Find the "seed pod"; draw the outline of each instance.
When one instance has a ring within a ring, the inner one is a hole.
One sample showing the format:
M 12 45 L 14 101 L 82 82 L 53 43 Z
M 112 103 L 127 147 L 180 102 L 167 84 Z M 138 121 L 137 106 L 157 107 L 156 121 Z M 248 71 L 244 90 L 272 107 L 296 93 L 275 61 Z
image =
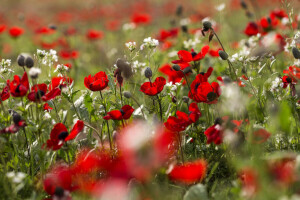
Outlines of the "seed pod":
M 25 64 L 27 68 L 30 68 L 34 66 L 34 60 L 31 58 L 33 57 L 27 56 L 25 60 Z
M 172 66 L 173 70 L 178 71 L 180 71 L 181 70 L 179 65 L 176 64 Z
M 241 7 L 246 10 L 248 7 L 245 1 L 243 0 L 241 0 L 240 3 Z
M 151 78 L 152 76 L 152 72 L 151 68 L 147 67 L 144 73 L 145 77 L 147 78 Z
M 189 97 L 185 96 L 182 97 L 183 102 L 188 103 L 189 103 Z
M 300 59 L 300 51 L 295 47 L 293 47 L 292 50 L 293 55 L 295 59 Z
M 192 72 L 192 71 L 191 67 L 186 67 L 183 71 L 184 75 L 185 74 Z
M 207 31 L 212 28 L 212 26 L 211 22 L 207 21 L 204 21 L 203 24 L 204 31 Z
M 21 121 L 21 117 L 20 114 L 19 114 L 16 112 L 14 112 L 12 118 L 13 116 L 13 121 L 16 125 L 17 124 Z
M 218 51 L 220 57 L 221 57 L 222 60 L 227 60 L 228 58 L 228 54 L 225 52 L 221 50 Z
M 130 92 L 128 91 L 124 91 L 123 94 L 125 98 L 130 99 L 132 96 Z
M 19 66 L 24 67 L 25 65 L 25 55 L 24 57 L 21 53 L 17 58 L 17 62 Z

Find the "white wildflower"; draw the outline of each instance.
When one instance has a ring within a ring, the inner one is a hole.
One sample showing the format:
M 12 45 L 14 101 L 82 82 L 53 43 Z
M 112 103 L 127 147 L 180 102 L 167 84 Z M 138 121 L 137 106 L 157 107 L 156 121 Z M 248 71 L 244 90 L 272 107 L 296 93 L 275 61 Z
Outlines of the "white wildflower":
M 131 52 L 135 50 L 136 48 L 136 42 L 128 42 L 126 43 L 125 44 L 125 45 Z

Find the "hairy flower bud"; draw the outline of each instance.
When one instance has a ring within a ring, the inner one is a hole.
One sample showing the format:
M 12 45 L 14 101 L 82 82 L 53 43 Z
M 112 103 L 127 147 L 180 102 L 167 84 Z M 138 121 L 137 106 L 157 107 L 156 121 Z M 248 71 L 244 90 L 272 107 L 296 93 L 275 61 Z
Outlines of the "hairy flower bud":
M 220 57 L 221 57 L 222 60 L 227 60 L 228 58 L 228 54 L 225 52 L 221 50 L 218 51 Z
M 123 93 L 124 97 L 130 99 L 132 96 L 132 94 L 128 91 L 124 91 Z
M 17 58 L 17 62 L 19 66 L 24 67 L 25 65 L 25 55 L 24 57 L 21 53 Z
M 145 70 L 144 74 L 146 78 L 151 78 L 152 76 L 152 72 L 151 68 L 147 67 Z
M 295 59 L 300 59 L 300 51 L 295 47 L 293 47 L 292 50 L 293 55 Z
M 27 68 L 30 68 L 34 66 L 34 61 L 32 57 L 28 56 L 27 56 L 25 60 L 25 64 Z
M 211 22 L 207 21 L 204 21 L 203 23 L 203 27 L 205 31 L 207 31 L 212 28 L 212 26 Z
M 173 70 L 178 71 L 180 71 L 181 70 L 179 65 L 176 64 L 172 66 Z

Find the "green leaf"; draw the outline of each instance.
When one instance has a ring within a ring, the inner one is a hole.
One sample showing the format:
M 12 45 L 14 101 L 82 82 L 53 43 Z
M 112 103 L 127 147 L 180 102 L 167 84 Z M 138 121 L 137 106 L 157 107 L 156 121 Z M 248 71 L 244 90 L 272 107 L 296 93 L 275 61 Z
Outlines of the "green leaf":
M 84 104 L 90 114 L 93 110 L 93 106 L 92 105 L 93 101 L 89 94 L 88 94 L 84 96 Z
M 208 196 L 206 188 L 203 184 L 199 184 L 192 186 L 185 194 L 183 200 L 207 200 L 209 199 Z
M 285 102 L 282 102 L 280 106 L 279 119 L 279 123 L 281 127 L 281 129 L 287 133 L 291 132 L 290 131 L 291 121 L 290 119 L 291 115 L 291 110 L 289 106 L 288 102 L 284 101 Z

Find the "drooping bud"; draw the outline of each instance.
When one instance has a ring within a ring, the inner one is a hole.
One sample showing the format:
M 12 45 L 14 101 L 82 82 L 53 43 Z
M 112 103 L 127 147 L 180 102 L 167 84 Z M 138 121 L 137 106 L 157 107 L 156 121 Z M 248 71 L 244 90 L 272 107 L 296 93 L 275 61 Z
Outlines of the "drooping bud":
M 173 70 L 178 71 L 180 71 L 181 70 L 179 65 L 176 64 L 172 66 Z
M 188 103 L 189 103 L 189 97 L 185 96 L 182 97 L 183 102 Z
M 295 47 L 293 47 L 292 50 L 293 55 L 295 59 L 300 59 L 300 51 Z
M 27 68 L 30 68 L 34 66 L 34 61 L 32 57 L 31 56 L 27 56 L 25 60 L 25 64 Z
M 181 16 L 183 11 L 183 9 L 182 5 L 179 5 L 176 10 L 176 16 Z
M 151 78 L 152 76 L 152 72 L 151 68 L 147 67 L 145 70 L 144 74 L 146 78 Z
M 241 7 L 246 10 L 248 7 L 245 1 L 243 0 L 241 0 L 240 3 Z
M 18 112 L 13 112 L 12 118 L 13 116 L 13 121 L 16 125 L 17 124 L 21 121 L 21 117 L 20 114 L 16 113 Z
M 221 57 L 222 60 L 227 60 L 228 58 L 228 54 L 225 52 L 221 50 L 218 51 L 220 57 Z
M 17 62 L 19 66 L 24 67 L 25 65 L 25 55 L 24 57 L 21 53 L 17 58 Z
M 186 67 L 183 71 L 184 75 L 185 74 L 192 72 L 192 71 L 191 67 Z
M 172 98 L 172 102 L 175 103 L 177 102 L 177 99 L 174 95 Z
M 130 99 L 132 96 L 132 94 L 128 91 L 124 91 L 123 93 L 124 97 Z
M 212 28 L 212 25 L 210 21 L 204 21 L 203 24 L 204 31 L 207 31 Z

